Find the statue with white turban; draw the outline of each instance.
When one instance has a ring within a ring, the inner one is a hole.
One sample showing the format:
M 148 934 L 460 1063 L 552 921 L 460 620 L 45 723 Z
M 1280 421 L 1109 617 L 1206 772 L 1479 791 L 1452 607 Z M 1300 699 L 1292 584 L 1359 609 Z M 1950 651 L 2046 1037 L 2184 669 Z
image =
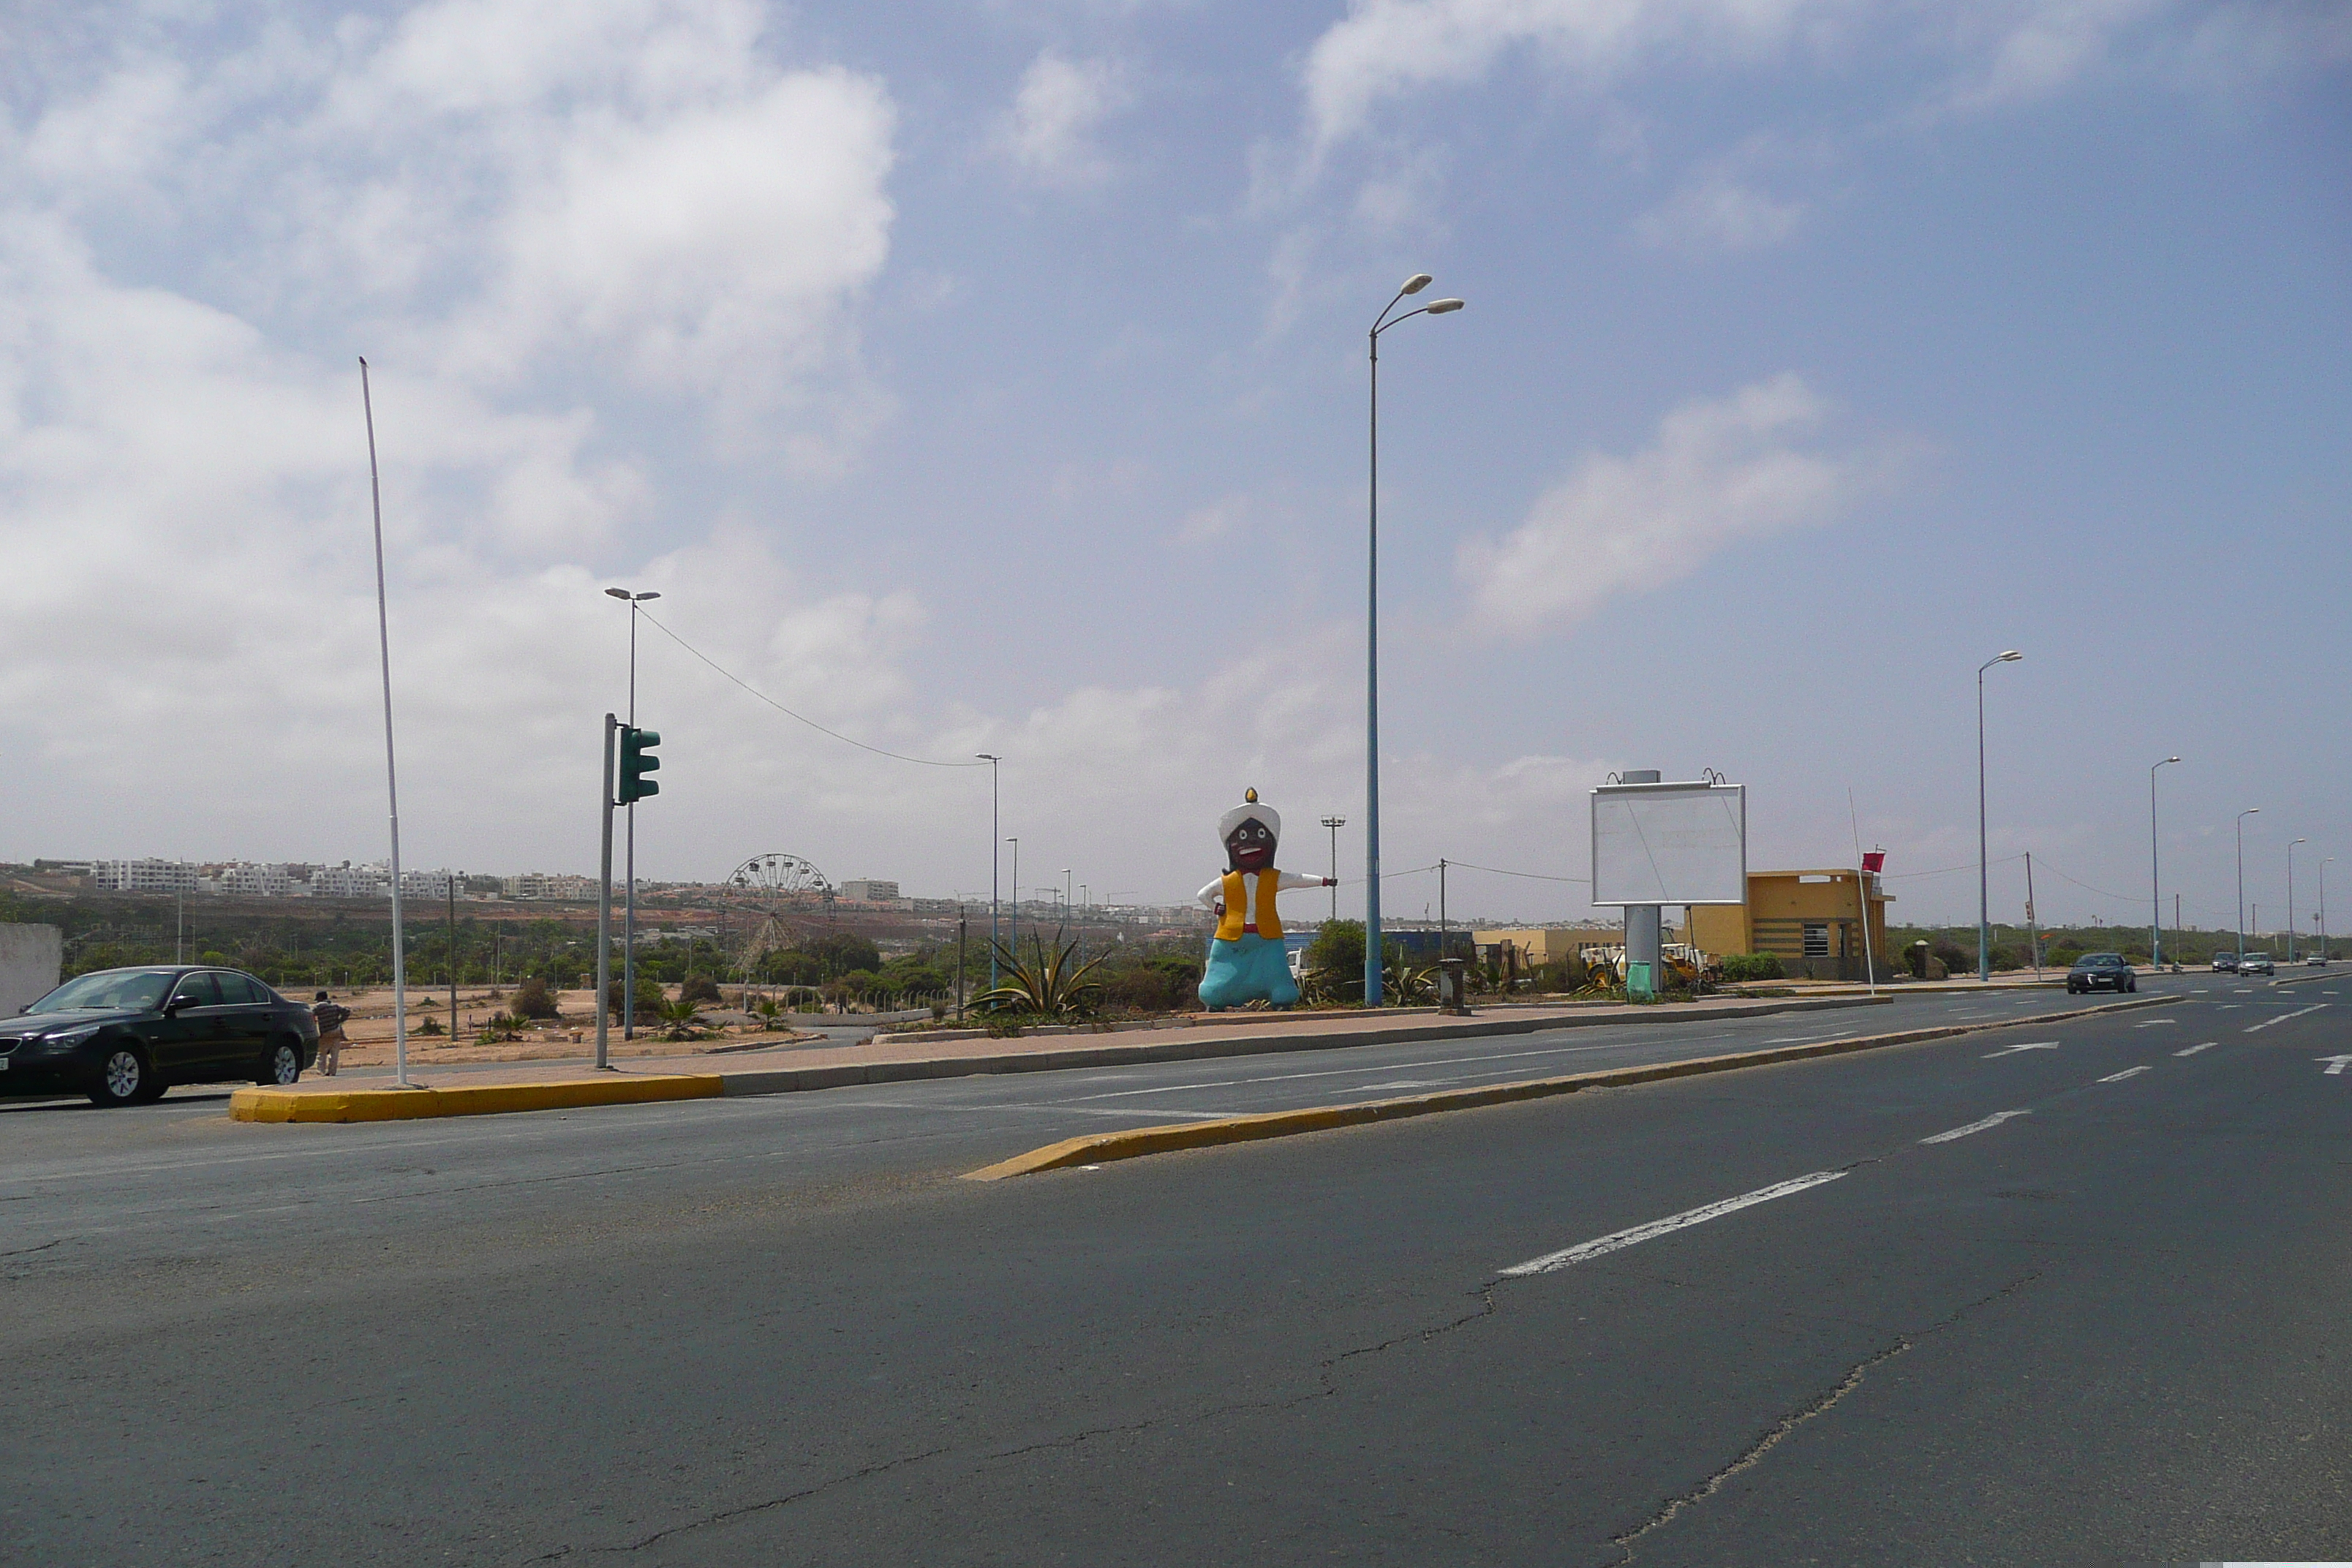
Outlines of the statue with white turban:
M 1276 896 L 1284 889 L 1335 886 L 1332 879 L 1282 873 L 1273 865 L 1281 826 L 1279 814 L 1261 802 L 1254 787 L 1245 792 L 1244 803 L 1222 816 L 1218 830 L 1228 858 L 1228 870 L 1199 891 L 1199 900 L 1217 916 L 1218 922 L 1198 993 L 1206 1008 L 1215 1012 L 1259 999 L 1276 1007 L 1288 1007 L 1299 1000 L 1299 989 L 1291 973 Z

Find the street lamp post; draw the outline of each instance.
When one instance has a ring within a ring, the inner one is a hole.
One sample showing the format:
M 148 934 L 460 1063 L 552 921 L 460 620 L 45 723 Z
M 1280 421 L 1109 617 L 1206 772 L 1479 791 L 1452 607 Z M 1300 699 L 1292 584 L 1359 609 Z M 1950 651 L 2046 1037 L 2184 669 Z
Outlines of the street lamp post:
M 2237 911 L 2237 953 L 2242 963 L 2245 949 L 2245 904 L 2243 880 L 2242 825 L 2245 816 L 2259 814 L 2261 808 L 2248 808 L 2238 815 L 2236 823 Z
M 1989 875 L 1986 795 L 1984 672 L 1998 664 L 2019 661 L 2023 656 L 2020 650 L 2007 650 L 1980 665 L 1977 675 L 1979 766 L 1979 863 L 1980 885 L 1979 937 L 1979 983 L 1990 982 L 1990 962 Z
M 1344 816 L 1334 815 L 1320 818 L 1321 825 L 1330 831 L 1330 860 L 1332 885 L 1330 895 L 1330 921 L 1337 921 L 1337 850 L 1336 846 L 1337 831 L 1347 824 Z
M 1418 293 L 1433 280 L 1428 273 L 1417 273 L 1407 279 L 1372 324 L 1368 335 L 1370 370 L 1367 665 L 1367 892 L 1364 1002 L 1367 1006 L 1378 1005 L 1382 996 L 1380 875 L 1378 711 L 1378 346 L 1381 333 L 1417 315 L 1441 315 L 1462 310 L 1465 300 L 1444 298 L 1391 320 L 1390 313 L 1403 298 Z
M 1012 890 L 1010 924 L 1013 940 L 1017 944 L 1019 907 L 1018 849 L 1020 841 L 1018 836 L 1013 836 L 1004 840 L 1013 846 Z
M 634 1039 L 634 1012 L 635 997 L 634 984 L 634 820 L 635 801 L 632 799 L 626 804 L 625 866 L 625 891 L 624 930 L 624 1039 Z M 627 726 L 635 729 L 635 704 L 637 623 L 642 603 L 661 597 L 658 592 L 633 593 L 624 588 L 606 588 L 606 595 L 627 603 L 631 612 L 630 626 Z M 608 999 L 599 998 L 599 1006 L 607 1005 Z
M 998 836 L 999 819 L 999 796 L 998 783 L 1000 754 L 976 753 L 976 760 L 987 761 L 992 766 L 992 888 L 990 932 L 991 940 L 991 991 L 998 987 L 998 874 L 1001 858 Z
M 2181 760 L 2177 756 L 2169 756 L 2150 767 L 2152 914 L 2151 933 L 2151 967 L 2161 968 L 2160 936 L 2160 877 L 2158 855 L 2157 799 L 2156 773 L 2161 766 L 2177 763 Z
M 2286 850 L 2286 916 L 2284 926 L 2287 935 L 2287 963 L 2294 963 L 2295 956 L 2295 921 L 2293 893 L 2293 851 L 2295 847 L 2308 842 L 2307 837 L 2298 837 L 2290 841 Z
M 1071 917 L 1071 897 L 1073 887 L 1071 868 L 1066 868 L 1062 871 L 1065 878 L 1065 886 L 1061 892 L 1061 921 L 1066 925 Z

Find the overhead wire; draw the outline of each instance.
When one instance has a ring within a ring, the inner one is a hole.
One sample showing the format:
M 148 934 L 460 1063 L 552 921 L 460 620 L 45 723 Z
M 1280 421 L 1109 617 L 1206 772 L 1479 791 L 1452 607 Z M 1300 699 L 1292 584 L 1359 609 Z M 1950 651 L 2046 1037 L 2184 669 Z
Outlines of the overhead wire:
M 820 733 L 871 753 L 919 765 L 950 768 L 986 766 L 985 759 L 964 761 L 929 759 L 901 753 L 871 744 L 835 731 L 789 708 L 763 693 L 709 658 L 660 621 L 652 613 L 639 608 L 643 617 L 689 654 L 758 700 Z

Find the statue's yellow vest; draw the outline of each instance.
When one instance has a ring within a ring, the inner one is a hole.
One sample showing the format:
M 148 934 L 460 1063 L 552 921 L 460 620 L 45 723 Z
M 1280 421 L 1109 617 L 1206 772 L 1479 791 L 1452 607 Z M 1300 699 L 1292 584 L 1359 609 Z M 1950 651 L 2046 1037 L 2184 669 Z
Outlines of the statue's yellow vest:
M 1276 895 L 1281 876 L 1270 866 L 1257 876 L 1255 908 L 1246 923 L 1255 925 L 1255 935 L 1279 942 L 1284 934 L 1276 909 Z M 1235 941 L 1244 935 L 1245 890 L 1243 871 L 1229 871 L 1223 876 L 1223 898 L 1224 911 L 1215 933 L 1216 940 Z

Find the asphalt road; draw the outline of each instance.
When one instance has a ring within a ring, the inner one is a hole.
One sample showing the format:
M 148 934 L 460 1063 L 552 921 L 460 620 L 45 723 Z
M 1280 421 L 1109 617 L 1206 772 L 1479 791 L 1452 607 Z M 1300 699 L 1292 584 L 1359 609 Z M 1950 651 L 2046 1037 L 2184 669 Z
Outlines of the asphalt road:
M 356 1128 L 239 1126 L 201 1097 L 117 1114 L 36 1107 L 0 1112 L 0 1338 L 10 1452 L 0 1479 L 0 1561 L 76 1563 L 536 1562 L 574 1555 L 653 1563 L 1371 1561 L 1404 1563 L 2054 1562 L 2352 1556 L 2344 1333 L 2352 1298 L 2345 1129 L 2352 1077 L 2316 1058 L 2352 1053 L 2333 985 L 2261 989 L 2191 975 L 2167 1006 L 1864 1054 L 981 1185 L 956 1173 L 1077 1129 L 1400 1092 L 1402 1083 L 1563 1072 L 1644 1051 L 1706 1054 L 1744 1045 L 1650 1026 L 1484 1041 L 1492 1052 L 1404 1047 L 583 1112 Z M 1890 1027 L 1883 1009 L 1749 1021 L 1789 1037 Z

